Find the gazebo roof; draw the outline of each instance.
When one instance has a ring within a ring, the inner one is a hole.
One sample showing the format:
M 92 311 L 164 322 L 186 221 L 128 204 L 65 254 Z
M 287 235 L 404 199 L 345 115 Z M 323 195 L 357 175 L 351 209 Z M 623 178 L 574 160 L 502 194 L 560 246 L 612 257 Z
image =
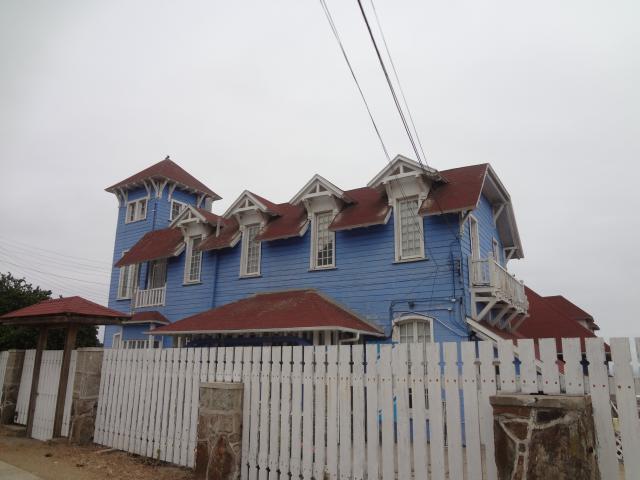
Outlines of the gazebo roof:
M 13 311 L 0 316 L 0 324 L 9 325 L 26 325 L 63 324 L 77 323 L 95 325 L 117 324 L 124 320 L 128 319 L 130 315 L 111 309 L 77 296 L 58 298 L 58 299 L 45 300 L 36 304 Z

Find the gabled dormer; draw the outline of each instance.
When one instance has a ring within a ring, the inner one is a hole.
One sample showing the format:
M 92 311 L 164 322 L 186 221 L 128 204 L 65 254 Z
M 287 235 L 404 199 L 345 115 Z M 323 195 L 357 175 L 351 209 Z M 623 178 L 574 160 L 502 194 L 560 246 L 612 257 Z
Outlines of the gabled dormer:
M 433 183 L 443 181 L 443 177 L 435 170 L 428 167 L 424 166 L 413 160 L 401 155 L 398 155 L 370 181 L 367 186 L 375 188 L 385 188 L 389 201 L 389 205 L 394 206 L 394 201 L 399 198 L 404 197 L 416 197 L 421 201 L 426 198 Z
M 335 216 L 345 206 L 354 202 L 343 190 L 342 190 L 321 176 L 316 174 L 304 186 L 289 202 L 293 205 L 303 205 L 307 211 L 311 220 L 313 213 L 321 211 L 333 211 Z

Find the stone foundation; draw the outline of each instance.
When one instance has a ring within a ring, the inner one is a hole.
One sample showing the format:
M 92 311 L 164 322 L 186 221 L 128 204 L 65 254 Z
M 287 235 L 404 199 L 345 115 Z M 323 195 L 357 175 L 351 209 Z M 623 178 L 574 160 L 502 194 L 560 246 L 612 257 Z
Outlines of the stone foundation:
M 100 385 L 103 352 L 103 348 L 83 348 L 77 350 L 76 369 L 73 390 L 70 422 L 69 441 L 74 443 L 83 444 L 91 443 L 93 439 Z
M 494 416 L 495 454 L 499 480 L 562 480 L 566 479 L 599 480 L 600 476 L 596 456 L 595 432 L 590 398 L 582 396 L 520 395 L 497 395 L 490 399 Z
M 237 480 L 240 476 L 243 386 L 239 383 L 220 383 L 202 383 L 200 387 L 200 399 L 198 417 L 198 434 L 195 467 L 196 478 L 207 480 Z
M 24 359 L 24 350 L 9 350 L 9 355 L 6 368 L 2 391 L 0 391 L 0 424 L 8 425 L 13 424 L 21 377 Z

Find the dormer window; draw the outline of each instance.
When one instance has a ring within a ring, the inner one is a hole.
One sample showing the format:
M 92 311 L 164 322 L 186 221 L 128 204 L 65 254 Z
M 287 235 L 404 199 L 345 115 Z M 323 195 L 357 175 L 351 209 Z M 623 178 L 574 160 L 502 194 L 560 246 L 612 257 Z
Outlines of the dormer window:
M 335 267 L 335 233 L 328 228 L 334 217 L 333 211 L 314 214 L 313 223 L 311 265 L 311 269 L 325 269 Z
M 147 209 L 147 198 L 143 198 L 129 202 L 127 204 L 125 223 L 130 223 L 146 219 Z
M 203 238 L 199 235 L 188 238 L 185 264 L 184 284 L 199 283 L 201 278 L 202 252 L 197 249 Z
M 261 242 L 255 238 L 260 230 L 260 224 L 253 224 L 244 227 L 242 238 L 241 268 L 240 273 L 240 277 L 260 276 Z
M 396 257 L 396 261 L 406 261 L 422 259 L 425 257 L 423 240 L 424 236 L 423 219 L 418 214 L 419 201 L 418 197 L 413 197 L 409 198 L 403 198 L 396 200 L 394 220 L 395 218 Z
M 171 207 L 170 220 L 173 220 L 178 217 L 183 210 L 188 206 L 184 203 L 176 200 L 172 200 L 171 203 Z

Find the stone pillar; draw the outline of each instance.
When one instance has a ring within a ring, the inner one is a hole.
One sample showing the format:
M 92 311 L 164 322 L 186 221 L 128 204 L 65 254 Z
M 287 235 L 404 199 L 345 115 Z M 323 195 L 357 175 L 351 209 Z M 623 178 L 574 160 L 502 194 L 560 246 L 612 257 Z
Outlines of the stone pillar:
M 9 350 L 2 391 L 0 391 L 0 424 L 13 424 L 14 418 L 22 372 L 25 353 L 24 350 Z
M 240 478 L 242 418 L 243 384 L 239 383 L 200 383 L 200 399 L 198 417 L 198 434 L 195 466 L 196 478 L 206 480 L 235 480 Z
M 69 442 L 80 444 L 91 443 L 93 439 L 100 385 L 103 352 L 103 348 L 82 348 L 77 350 L 76 367 L 73 389 L 69 435 Z
M 601 478 L 597 464 L 596 451 L 595 431 L 590 397 L 585 396 L 553 395 L 508 395 L 491 396 L 490 401 L 493 408 L 494 421 L 495 453 L 499 479 L 532 480 L 557 480 L 572 479 L 597 480 Z

